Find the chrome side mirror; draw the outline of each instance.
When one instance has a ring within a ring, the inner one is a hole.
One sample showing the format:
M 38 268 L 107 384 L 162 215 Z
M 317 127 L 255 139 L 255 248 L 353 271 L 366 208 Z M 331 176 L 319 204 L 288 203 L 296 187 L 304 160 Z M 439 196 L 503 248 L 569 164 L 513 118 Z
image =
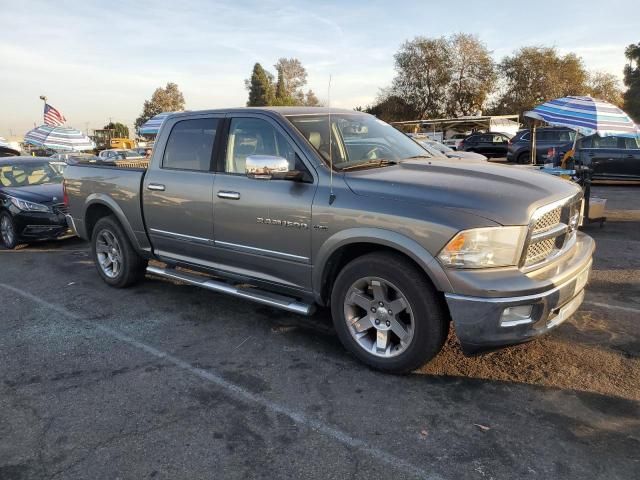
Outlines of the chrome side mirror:
M 245 170 L 246 176 L 250 178 L 265 180 L 270 180 L 274 178 L 279 179 L 284 179 L 288 177 L 289 169 L 289 163 L 285 158 L 269 155 L 251 155 L 246 157 Z

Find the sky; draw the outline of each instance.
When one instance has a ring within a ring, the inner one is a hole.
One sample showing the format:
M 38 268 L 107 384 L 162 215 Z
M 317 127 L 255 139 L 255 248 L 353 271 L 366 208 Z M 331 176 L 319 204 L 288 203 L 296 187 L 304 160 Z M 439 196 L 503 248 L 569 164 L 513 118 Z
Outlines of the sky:
M 640 41 L 640 10 L 636 0 L 581 1 L 565 0 L 527 2 L 503 1 L 365 1 L 209 0 L 74 1 L 0 0 L 3 23 L 0 32 L 0 136 L 21 136 L 43 118 L 42 94 L 67 117 L 67 125 L 83 130 L 100 128 L 111 119 L 131 126 L 154 90 L 170 81 L 177 83 L 184 94 L 188 110 L 242 106 L 248 98 L 243 79 L 248 78 L 256 61 L 271 71 L 279 57 L 298 57 L 308 71 L 308 85 L 325 104 L 331 75 L 331 105 L 348 108 L 372 104 L 381 89 L 389 85 L 394 75 L 393 56 L 403 42 L 418 36 L 436 37 L 460 32 L 476 34 L 485 43 L 497 61 L 524 45 L 555 46 L 562 53 L 574 52 L 583 58 L 587 69 L 606 71 L 622 77 L 625 46 Z

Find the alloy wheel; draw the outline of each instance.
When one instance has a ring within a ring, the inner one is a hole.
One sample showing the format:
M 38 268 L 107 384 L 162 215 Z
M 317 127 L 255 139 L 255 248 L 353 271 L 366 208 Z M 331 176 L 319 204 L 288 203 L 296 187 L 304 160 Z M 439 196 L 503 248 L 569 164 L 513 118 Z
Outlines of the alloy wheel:
M 1 217 L 0 224 L 0 234 L 5 245 L 8 246 L 13 244 L 15 238 L 15 234 L 12 223 L 9 217 L 5 215 Z
M 101 230 L 97 236 L 96 241 L 96 253 L 99 265 L 102 271 L 107 277 L 112 278 L 117 277 L 121 270 L 123 261 L 121 248 L 117 238 L 110 230 Z
M 375 277 L 365 277 L 354 282 L 347 292 L 344 302 L 344 317 L 350 333 L 360 347 L 368 353 L 379 357 L 388 358 L 402 354 L 411 344 L 414 334 L 415 321 L 410 305 L 405 296 L 395 285 L 381 278 Z

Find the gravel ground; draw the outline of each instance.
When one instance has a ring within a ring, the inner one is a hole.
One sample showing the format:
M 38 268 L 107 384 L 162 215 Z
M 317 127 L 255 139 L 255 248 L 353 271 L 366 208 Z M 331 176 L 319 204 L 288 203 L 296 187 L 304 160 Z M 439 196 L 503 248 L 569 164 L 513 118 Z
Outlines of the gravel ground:
M 361 365 L 343 350 L 333 332 L 327 311 L 305 318 L 182 285 L 151 278 L 137 287 L 117 292 L 101 283 L 89 259 L 86 244 L 76 240 L 35 245 L 0 255 L 0 479 L 283 478 L 576 479 L 636 479 L 640 470 L 640 255 L 640 187 L 596 186 L 594 195 L 609 198 L 606 228 L 590 227 L 598 245 L 586 302 L 576 315 L 544 339 L 473 358 L 462 357 L 453 334 L 441 355 L 413 375 L 402 377 L 379 374 Z

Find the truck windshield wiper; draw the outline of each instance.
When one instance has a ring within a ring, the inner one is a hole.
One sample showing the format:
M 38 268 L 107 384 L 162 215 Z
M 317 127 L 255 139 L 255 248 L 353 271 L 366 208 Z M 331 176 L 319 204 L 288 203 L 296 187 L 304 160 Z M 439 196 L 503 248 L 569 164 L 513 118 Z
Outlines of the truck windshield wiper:
M 402 160 L 408 160 L 422 158 L 427 158 L 431 159 L 435 157 L 432 155 L 426 154 L 422 154 L 420 155 L 416 155 L 405 158 Z
M 396 161 L 384 159 L 372 159 L 352 165 L 347 166 L 342 168 L 342 171 L 352 170 L 354 169 L 370 167 L 381 167 L 393 165 L 399 163 Z

